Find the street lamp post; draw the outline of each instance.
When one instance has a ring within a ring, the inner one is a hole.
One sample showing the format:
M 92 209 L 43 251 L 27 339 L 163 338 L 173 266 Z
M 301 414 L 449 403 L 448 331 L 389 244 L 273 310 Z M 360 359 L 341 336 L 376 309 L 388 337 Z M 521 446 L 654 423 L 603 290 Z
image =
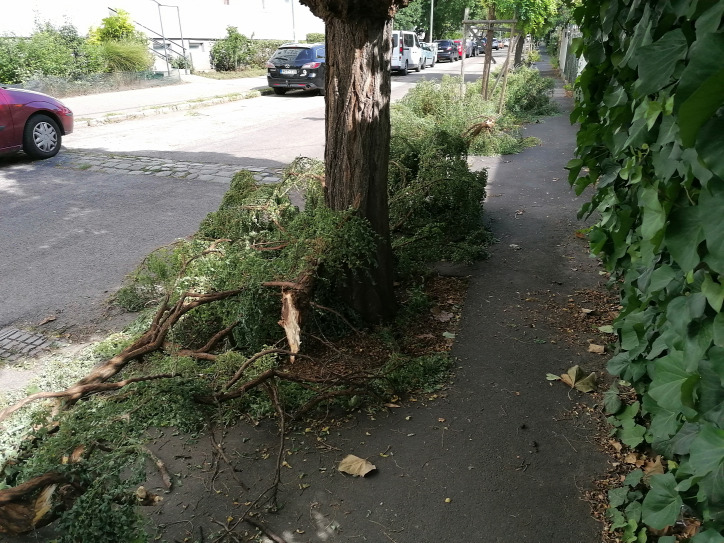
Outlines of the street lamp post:
M 167 74 L 170 78 L 170 68 L 168 60 L 168 55 L 167 50 L 166 41 L 161 12 L 161 4 L 156 0 L 152 0 L 157 4 L 161 29 L 162 41 L 163 39 L 164 57 L 167 68 Z
M 296 32 L 295 15 L 294 8 L 294 4 L 296 0 L 290 0 L 291 8 L 292 25 L 293 39 L 294 42 L 297 42 Z
M 433 18 L 434 4 L 434 0 L 431 0 L 430 13 L 430 26 L 429 37 L 428 41 L 433 43 Z
M 184 61 L 184 73 L 186 73 L 186 67 L 187 69 L 186 63 L 191 62 L 190 53 L 188 60 L 187 57 L 182 28 L 180 14 L 180 9 L 178 5 L 174 6 L 167 6 L 170 7 L 175 7 L 177 11 L 177 15 L 182 49 Z

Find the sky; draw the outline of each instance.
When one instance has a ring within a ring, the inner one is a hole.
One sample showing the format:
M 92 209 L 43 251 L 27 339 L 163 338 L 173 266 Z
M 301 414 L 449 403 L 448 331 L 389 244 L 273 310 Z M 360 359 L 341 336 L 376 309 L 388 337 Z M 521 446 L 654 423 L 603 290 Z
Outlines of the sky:
M 159 8 L 155 0 L 31 0 L 7 1 L 0 18 L 0 35 L 7 34 L 26 36 L 32 32 L 35 20 L 48 21 L 58 26 L 67 21 L 74 25 L 81 35 L 86 35 L 91 26 L 100 26 L 101 20 L 109 15 L 108 7 L 129 11 L 132 19 L 159 33 L 162 21 L 166 37 L 179 37 L 179 17 L 184 38 L 223 38 L 226 26 L 236 26 L 242 34 L 264 39 L 302 39 L 310 32 L 324 32 L 323 22 L 312 15 L 308 8 L 299 4 L 297 0 L 228 0 L 228 5 L 224 4 L 225 0 L 161 0 L 157 2 L 179 7 L 161 7 L 159 17 Z

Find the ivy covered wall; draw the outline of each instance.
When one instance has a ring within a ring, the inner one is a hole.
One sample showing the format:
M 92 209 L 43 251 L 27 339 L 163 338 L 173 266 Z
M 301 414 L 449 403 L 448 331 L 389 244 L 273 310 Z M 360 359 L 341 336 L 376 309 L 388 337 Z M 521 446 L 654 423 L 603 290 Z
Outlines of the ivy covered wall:
M 665 471 L 647 479 L 644 492 L 634 492 L 631 484 L 617 505 L 629 504 L 614 520 L 626 533 L 625 541 L 647 541 L 647 526 L 661 531 L 672 526 L 685 514 L 693 514 L 702 521 L 694 543 L 724 542 L 724 412 L 724 126 L 724 2 L 713 0 L 611 0 L 582 3 L 575 12 L 582 34 L 573 45 L 589 62 L 576 82 L 578 101 L 571 120 L 580 123 L 576 158 L 569 163 L 570 180 L 579 195 L 589 188 L 592 196 L 580 213 L 600 218 L 589 234 L 592 251 L 601 257 L 621 293 L 622 310 L 615 324 L 620 348 L 609 364 L 609 371 L 634 388 L 641 401 L 627 407 L 616 401 L 615 388 L 607 403 L 620 439 L 630 447 L 649 448 L 668 459 Z M 664 543 L 677 541 L 670 528 L 658 541 Z

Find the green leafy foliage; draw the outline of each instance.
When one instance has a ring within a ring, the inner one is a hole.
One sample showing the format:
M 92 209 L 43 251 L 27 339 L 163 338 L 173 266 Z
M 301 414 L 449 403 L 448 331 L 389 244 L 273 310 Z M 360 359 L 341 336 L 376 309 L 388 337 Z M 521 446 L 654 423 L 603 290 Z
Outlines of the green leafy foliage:
M 497 116 L 497 96 L 487 101 L 481 97 L 481 82 L 464 85 L 464 98 L 460 99 L 460 78 L 444 76 L 440 82 L 422 80 L 401 100 L 393 106 L 389 175 L 390 220 L 398 272 L 402 276 L 416 273 L 427 263 L 438 260 L 471 261 L 482 257 L 489 238 L 481 223 L 481 209 L 487 178 L 486 171 L 472 172 L 467 164 L 468 154 L 491 155 L 519 152 L 533 142 L 520 136 L 518 129 L 520 123 L 555 111 L 549 98 L 553 82 L 542 78 L 537 71 L 524 68 L 511 73 L 509 87 L 512 99 L 507 102 L 515 110 Z M 484 131 L 474 138 L 466 134 L 473 124 L 489 118 L 495 119 L 495 129 Z
M 307 33 L 306 36 L 306 42 L 311 43 L 324 43 L 325 41 L 325 34 L 323 33 Z
M 242 66 L 251 64 L 252 48 L 250 39 L 239 33 L 237 27 L 232 26 L 228 26 L 226 37 L 215 42 L 211 49 L 211 64 L 216 71 L 234 71 L 239 70 Z
M 575 84 L 581 97 L 570 119 L 581 124 L 577 139 L 577 158 L 568 163 L 569 179 L 579 195 L 592 187 L 591 201 L 582 208 L 582 215 L 598 214 L 599 220 L 590 233 L 591 249 L 601 258 L 620 287 L 623 308 L 614 326 L 619 338 L 620 351 L 609 363 L 609 371 L 629 382 L 641 396 L 641 414 L 649 427 L 642 434 L 638 423 L 617 417 L 619 437 L 630 446 L 647 441 L 655 450 L 676 461 L 677 469 L 651 478 L 651 487 L 642 503 L 642 521 L 657 529 L 674 523 L 682 505 L 690 507 L 702 521 L 702 532 L 694 540 L 707 541 L 705 534 L 724 531 L 724 318 L 721 312 L 724 296 L 724 173 L 721 150 L 724 146 L 724 74 L 720 60 L 724 50 L 721 3 L 687 1 L 670 3 L 610 1 L 604 6 L 583 3 L 575 10 L 583 35 L 576 46 L 589 62 Z
M 100 27 L 91 29 L 89 36 L 91 41 L 103 43 L 108 42 L 134 42 L 146 46 L 147 38 L 142 32 L 137 31 L 131 17 L 130 13 L 122 9 L 118 9 L 115 14 L 102 19 Z
M 448 375 L 454 360 L 445 353 L 439 353 L 433 355 L 418 357 L 407 357 L 400 355 L 393 355 L 382 372 L 384 376 L 376 380 L 373 384 L 384 394 L 406 394 L 412 392 L 432 392 L 441 388 L 448 381 Z
M 38 428 L 20 451 L 17 459 L 3 467 L 0 485 L 13 486 L 50 471 L 63 473 L 84 491 L 61 516 L 57 529 L 62 543 L 82 541 L 117 541 L 121 543 L 133 543 L 147 541 L 143 529 L 143 519 L 138 510 L 134 490 L 145 478 L 144 459 L 147 453 L 143 444 L 150 440 L 147 429 L 171 427 L 184 432 L 197 432 L 203 427 L 208 411 L 194 401 L 194 397 L 207 391 L 205 383 L 197 379 L 180 378 L 131 384 L 121 396 L 95 396 L 78 404 L 73 409 L 57 417 L 58 427 L 54 432 L 45 417 L 38 416 Z M 78 461 L 67 460 L 74 453 L 78 455 Z M 164 361 L 155 361 L 163 368 Z
M 152 66 L 153 62 L 152 56 L 145 44 L 134 41 L 105 41 L 101 43 L 101 51 L 106 63 L 107 71 L 114 72 L 134 72 L 147 70 Z
M 463 139 L 461 127 L 450 128 L 435 119 L 420 117 L 416 110 L 419 105 L 412 99 L 394 108 L 388 186 L 391 229 L 399 273 L 406 276 L 428 263 L 439 260 L 471 261 L 483 256 L 488 235 L 482 225 L 481 206 L 484 198 L 487 175 L 485 171 L 471 172 L 467 163 L 468 143 Z
M 106 71 L 106 63 L 100 47 L 79 36 L 76 28 L 68 24 L 56 27 L 49 22 L 37 25 L 29 39 L 10 36 L 0 38 L 0 84 L 19 84 L 31 79 L 44 76 L 55 76 L 67 78 L 73 78 L 90 73 Z
M 457 38 L 461 37 L 461 24 L 466 8 L 470 9 L 469 16 L 473 19 L 480 19 L 485 18 L 482 4 L 477 0 L 447 0 L 443 2 L 436 0 L 434 4 L 433 30 L 434 39 Z M 406 7 L 398 11 L 394 20 L 394 29 L 409 30 L 429 33 L 431 0 L 412 0 Z M 427 39 L 432 42 L 432 37 Z
M 553 79 L 542 77 L 539 70 L 526 67 L 519 67 L 509 75 L 505 100 L 506 111 L 516 118 L 517 122 L 530 121 L 542 116 L 547 116 L 557 113 L 558 109 L 551 99 L 554 86 Z

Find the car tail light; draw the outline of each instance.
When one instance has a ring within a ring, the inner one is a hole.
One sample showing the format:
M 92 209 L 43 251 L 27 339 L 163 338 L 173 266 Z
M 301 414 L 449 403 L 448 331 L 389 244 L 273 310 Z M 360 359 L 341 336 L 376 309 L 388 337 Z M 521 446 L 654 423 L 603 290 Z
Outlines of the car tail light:
M 315 69 L 320 67 L 322 63 L 320 62 L 310 62 L 305 64 L 301 67 L 304 69 Z
M 266 68 L 274 69 L 277 67 L 274 64 L 269 61 L 267 61 L 266 64 Z

